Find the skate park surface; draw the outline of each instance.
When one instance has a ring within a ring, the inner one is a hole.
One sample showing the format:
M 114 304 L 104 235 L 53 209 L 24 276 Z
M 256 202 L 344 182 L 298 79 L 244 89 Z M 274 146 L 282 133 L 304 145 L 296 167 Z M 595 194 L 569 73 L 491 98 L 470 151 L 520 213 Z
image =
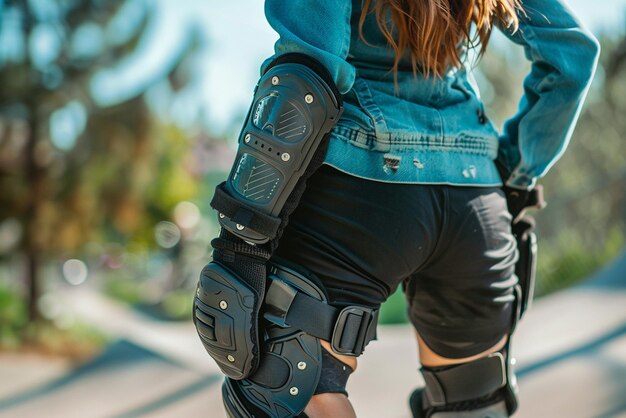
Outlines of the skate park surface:
M 64 361 L 24 355 L 0 355 L 0 418 L 137 418 L 141 417 L 170 418 L 190 417 L 225 418 L 220 395 L 222 376 L 204 351 L 191 323 L 159 322 L 110 300 L 87 288 L 77 288 L 63 295 L 64 301 L 81 316 L 116 338 L 97 358 L 74 368 Z M 520 392 L 521 407 L 515 418 L 626 418 L 626 252 L 608 267 L 580 285 L 539 299 L 524 318 L 514 337 Z M 407 401 L 409 393 L 423 382 L 419 375 L 415 340 L 410 326 L 379 326 L 379 340 L 369 345 L 348 385 L 351 398 L 359 418 L 411 418 Z

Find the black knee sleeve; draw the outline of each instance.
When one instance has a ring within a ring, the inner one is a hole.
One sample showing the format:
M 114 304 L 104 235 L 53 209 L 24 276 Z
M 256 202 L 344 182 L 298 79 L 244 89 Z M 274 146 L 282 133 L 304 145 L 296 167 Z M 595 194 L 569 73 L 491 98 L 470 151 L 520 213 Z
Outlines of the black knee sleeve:
M 348 396 L 346 389 L 346 385 L 350 375 L 353 371 L 353 369 L 339 360 L 325 349 L 322 349 L 322 369 L 319 382 L 315 391 L 315 395 L 325 393 L 340 393 Z

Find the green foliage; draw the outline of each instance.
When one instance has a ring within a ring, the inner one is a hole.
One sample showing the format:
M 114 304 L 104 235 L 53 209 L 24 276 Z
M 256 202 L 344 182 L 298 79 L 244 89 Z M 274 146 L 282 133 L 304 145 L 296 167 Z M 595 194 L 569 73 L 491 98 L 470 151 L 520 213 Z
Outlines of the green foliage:
M 576 230 L 569 231 L 559 236 L 561 243 L 555 248 L 548 247 L 542 250 L 538 262 L 538 281 L 536 291 L 537 297 L 559 290 L 577 283 L 581 280 L 587 278 L 620 254 L 626 243 L 624 233 L 619 227 L 615 227 L 608 233 L 608 239 L 603 243 L 603 247 L 599 248 L 595 246 L 590 250 L 590 246 L 579 237 Z
M 34 351 L 43 354 L 66 357 L 78 361 L 92 357 L 98 352 L 109 342 L 108 338 L 103 334 L 89 325 L 81 323 L 77 323 L 65 328 L 60 328 L 52 323 L 44 321 L 29 324 L 25 330 L 19 351 Z
M 192 311 L 194 292 L 190 289 L 178 289 L 167 294 L 161 304 L 162 310 L 167 317 L 176 320 L 187 321 L 192 319 Z
M 0 349 L 5 348 L 15 348 L 19 346 L 21 340 L 21 336 L 27 324 L 26 306 L 22 297 L 17 292 L 2 281 L 0 281 L 0 325 Z
M 32 351 L 43 354 L 56 355 L 78 360 L 89 357 L 102 348 L 107 342 L 107 337 L 91 326 L 81 323 L 75 323 L 68 327 L 61 328 L 49 321 L 39 321 L 35 323 L 29 323 L 26 313 L 27 307 L 23 296 L 15 289 L 11 287 L 4 281 L 0 281 L 0 332 L 0 351 Z
M 132 305 L 138 304 L 145 301 L 144 292 L 142 292 L 142 283 L 136 280 L 121 278 L 108 278 L 104 284 L 103 289 L 106 294 L 122 302 Z
M 173 128 L 157 136 L 160 125 L 155 124 L 145 96 L 148 89 L 158 83 L 169 91 L 160 99 L 169 103 L 194 75 L 181 69 L 198 46 L 197 33 L 190 27 L 184 41 L 158 70 L 154 71 L 129 91 L 108 92 L 107 86 L 117 86 L 116 77 L 155 40 L 147 29 L 155 15 L 153 2 L 141 2 L 141 8 L 128 7 L 129 0 L 101 1 L 94 0 L 74 1 L 51 0 L 44 2 L 10 2 L 1 7 L 3 20 L 0 26 L 0 49 L 9 53 L 0 54 L 0 79 L 8 81 L 0 84 L 0 193 L 0 222 L 8 217 L 18 222 L 22 232 L 10 252 L 25 254 L 25 286 L 30 288 L 29 313 L 36 320 L 36 300 L 40 292 L 38 269 L 50 259 L 77 254 L 89 243 L 101 244 L 111 242 L 138 250 L 155 249 L 154 225 L 170 216 L 174 202 L 193 197 L 196 193 L 197 181 L 181 161 L 190 148 L 184 133 Z M 118 29 L 121 20 L 126 22 L 123 34 Z
M 379 324 L 399 324 L 407 322 L 407 305 L 405 296 L 401 288 L 398 288 L 395 293 L 391 295 L 381 307 L 379 319 Z
M 116 299 L 133 307 L 146 314 L 162 320 L 181 321 L 191 320 L 192 304 L 194 292 L 193 289 L 183 288 L 176 289 L 168 292 L 161 292 L 159 297 L 154 298 L 154 292 L 150 289 L 155 285 L 147 280 L 142 280 L 119 278 L 109 278 L 105 283 L 104 290 L 106 294 Z

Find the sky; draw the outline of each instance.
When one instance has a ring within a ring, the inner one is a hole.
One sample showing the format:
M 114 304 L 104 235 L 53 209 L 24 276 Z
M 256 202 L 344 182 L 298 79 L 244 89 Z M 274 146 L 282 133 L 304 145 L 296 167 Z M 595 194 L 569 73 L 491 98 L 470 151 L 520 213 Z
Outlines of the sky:
M 195 25 L 207 43 L 195 66 L 197 72 L 198 84 L 182 98 L 172 115 L 184 124 L 199 115 L 216 133 L 224 133 L 234 129 L 234 125 L 241 121 L 252 97 L 252 91 L 259 76 L 259 67 L 262 61 L 273 54 L 273 45 L 277 37 L 263 16 L 263 2 L 258 0 L 157 0 L 157 13 L 145 37 L 146 41 L 139 46 L 137 54 L 114 71 L 104 71 L 95 78 L 94 90 L 102 104 L 110 103 L 123 99 L 125 94 L 132 94 L 133 88 L 159 70 L 184 41 L 185 27 Z M 566 0 L 577 16 L 596 34 L 606 31 L 624 31 L 626 27 L 626 0 Z M 144 0 L 131 0 L 131 4 L 141 4 Z

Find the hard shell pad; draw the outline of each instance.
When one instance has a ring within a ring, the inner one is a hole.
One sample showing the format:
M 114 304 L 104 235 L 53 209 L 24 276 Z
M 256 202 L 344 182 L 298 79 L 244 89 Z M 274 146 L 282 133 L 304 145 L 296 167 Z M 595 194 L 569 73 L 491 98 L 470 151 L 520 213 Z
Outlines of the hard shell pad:
M 242 379 L 252 374 L 258 365 L 258 360 L 257 356 L 259 344 L 257 328 L 258 320 L 258 296 L 254 290 L 234 274 L 216 262 L 211 262 L 203 269 L 198 285 L 194 302 L 194 323 L 201 341 L 206 350 L 217 363 L 224 374 L 233 379 Z

